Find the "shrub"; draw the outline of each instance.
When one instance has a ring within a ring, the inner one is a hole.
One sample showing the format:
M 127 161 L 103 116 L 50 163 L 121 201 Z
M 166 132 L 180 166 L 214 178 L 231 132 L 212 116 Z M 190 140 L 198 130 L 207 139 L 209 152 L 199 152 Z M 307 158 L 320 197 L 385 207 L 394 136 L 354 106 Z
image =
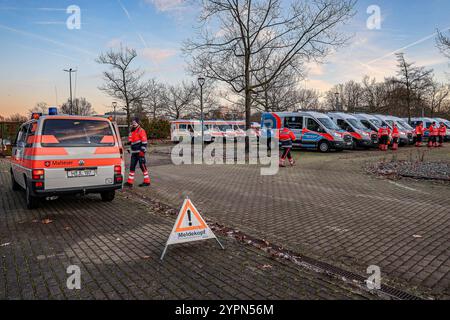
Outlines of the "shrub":
M 147 133 L 148 138 L 151 139 L 165 139 L 169 137 L 170 135 L 170 122 L 166 120 L 158 119 L 154 119 L 150 120 L 146 118 L 144 119 L 143 119 L 141 124 Z

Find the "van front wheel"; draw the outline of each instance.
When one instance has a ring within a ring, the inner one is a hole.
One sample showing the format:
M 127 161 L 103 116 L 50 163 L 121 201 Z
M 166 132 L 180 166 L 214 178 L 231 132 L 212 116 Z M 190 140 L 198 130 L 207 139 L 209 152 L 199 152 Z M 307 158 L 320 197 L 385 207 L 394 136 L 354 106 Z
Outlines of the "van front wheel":
M 329 143 L 326 141 L 322 141 L 320 142 L 319 143 L 318 148 L 320 152 L 324 153 L 329 152 L 330 148 Z
M 115 192 L 114 190 L 112 191 L 108 191 L 100 193 L 102 201 L 105 202 L 112 202 L 114 200 L 115 196 Z

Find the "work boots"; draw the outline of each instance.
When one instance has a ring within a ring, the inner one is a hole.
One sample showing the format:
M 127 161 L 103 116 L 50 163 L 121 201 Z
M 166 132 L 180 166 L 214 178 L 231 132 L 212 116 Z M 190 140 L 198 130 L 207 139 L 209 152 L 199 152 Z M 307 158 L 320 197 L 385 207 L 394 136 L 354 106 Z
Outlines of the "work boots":
M 139 184 L 139 187 L 149 187 L 151 184 L 147 182 L 146 182 Z

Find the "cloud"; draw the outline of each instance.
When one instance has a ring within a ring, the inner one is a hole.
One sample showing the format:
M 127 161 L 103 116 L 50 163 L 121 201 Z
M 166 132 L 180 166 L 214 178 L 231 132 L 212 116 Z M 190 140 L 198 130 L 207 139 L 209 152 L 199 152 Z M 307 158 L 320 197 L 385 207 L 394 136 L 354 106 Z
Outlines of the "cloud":
M 111 48 L 120 48 L 120 47 L 122 43 L 122 39 L 118 38 L 114 38 L 110 40 L 109 40 L 106 45 L 106 47 Z
M 154 63 L 160 63 L 176 55 L 177 51 L 173 49 L 148 48 L 146 48 L 141 50 L 140 55 L 142 57 Z
M 125 6 L 123 4 L 121 0 L 118 0 L 118 3 L 120 7 L 121 7 L 128 19 L 134 27 L 136 29 L 137 29 L 135 24 L 129 12 Z M 139 39 L 145 48 L 146 46 L 147 48 L 147 43 L 140 32 L 138 31 L 136 31 L 136 33 Z
M 48 38 L 40 35 L 13 28 L 5 25 L 0 24 L 0 29 L 3 29 L 13 33 L 27 37 L 33 38 L 43 42 L 47 42 L 64 48 L 67 50 L 72 51 L 77 51 L 84 54 L 92 56 L 97 56 L 96 54 L 87 50 L 81 48 L 77 46 L 66 43 Z
M 146 3 L 153 5 L 158 11 L 162 12 L 166 12 L 183 9 L 183 5 L 185 1 L 186 0 L 145 0 L 145 4 Z
M 431 39 L 436 37 L 438 32 L 434 32 L 436 33 L 431 34 L 405 46 L 388 53 L 367 63 L 369 65 L 394 55 L 397 53 L 405 51 L 405 50 L 415 46 Z M 443 28 L 442 32 L 449 30 L 450 30 L 450 27 L 448 27 L 444 29 Z

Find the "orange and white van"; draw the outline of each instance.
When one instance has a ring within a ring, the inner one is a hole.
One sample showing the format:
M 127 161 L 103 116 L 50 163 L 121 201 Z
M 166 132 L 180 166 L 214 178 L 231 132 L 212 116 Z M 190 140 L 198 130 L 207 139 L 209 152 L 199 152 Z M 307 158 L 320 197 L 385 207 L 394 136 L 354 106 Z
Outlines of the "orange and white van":
M 177 143 L 184 139 L 190 139 L 194 142 L 194 139 L 201 139 L 201 121 L 197 120 L 176 120 L 171 122 L 171 141 Z M 211 142 L 212 140 L 209 127 L 206 120 L 204 122 L 203 138 L 204 142 Z
M 33 119 L 21 125 L 13 145 L 11 165 L 11 183 L 14 190 L 25 189 L 27 206 L 30 209 L 37 207 L 41 199 L 62 194 L 78 194 L 99 193 L 103 201 L 112 201 L 115 196 L 115 191 L 122 188 L 124 168 L 124 153 L 117 125 L 109 119 L 98 117 L 92 117 L 57 115 L 42 116 L 38 114 L 33 114 Z

